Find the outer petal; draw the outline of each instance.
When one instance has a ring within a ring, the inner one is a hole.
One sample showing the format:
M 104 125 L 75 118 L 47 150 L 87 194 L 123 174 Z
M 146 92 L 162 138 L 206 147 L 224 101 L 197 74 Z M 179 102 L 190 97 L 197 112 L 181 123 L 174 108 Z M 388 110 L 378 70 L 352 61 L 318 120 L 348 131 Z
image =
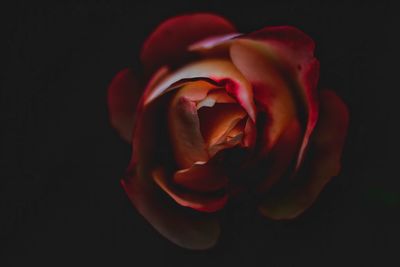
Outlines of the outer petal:
M 220 232 L 220 228 L 218 220 L 209 214 L 191 213 L 184 210 L 170 199 L 166 198 L 158 187 L 151 178 L 139 173 L 135 173 L 120 181 L 131 201 L 143 217 L 162 235 L 174 243 L 182 247 L 189 249 L 207 249 L 215 245 L 218 239 Z
M 296 56 L 296 60 L 302 61 L 302 59 L 312 56 L 315 46 L 314 41 L 310 37 L 300 30 L 294 27 L 290 26 L 270 26 L 246 35 L 242 37 L 256 40 L 260 40 L 264 41 L 268 43 L 274 43 L 277 45 L 284 46 L 284 49 L 290 49 Z
M 231 34 L 226 34 L 212 37 L 202 40 L 193 44 L 189 47 L 189 50 L 194 51 L 199 51 L 199 52 L 213 49 L 217 46 L 224 45 L 229 45 L 231 40 L 242 35 L 243 34 L 237 33 L 229 33 Z
M 299 150 L 302 139 L 302 130 L 299 121 L 294 120 L 286 129 L 277 142 L 277 143 L 273 148 L 266 159 L 265 159 L 267 163 L 262 167 L 266 170 L 265 178 L 262 182 L 257 188 L 257 192 L 264 193 L 268 190 L 286 174 L 290 173 L 293 169 L 293 163 Z
M 135 76 L 132 70 L 127 68 L 119 72 L 113 79 L 108 89 L 108 105 L 110 120 L 112 125 L 118 132 L 123 139 L 130 143 L 131 143 L 135 112 L 142 90 L 138 80 Z
M 320 117 L 318 123 L 311 140 L 309 157 L 299 173 L 293 185 L 282 192 L 277 192 L 274 194 L 267 195 L 259 209 L 262 214 L 273 219 L 290 219 L 296 217 L 309 207 L 316 199 L 324 187 L 331 177 L 337 175 L 340 169 L 340 158 L 346 135 L 348 126 L 348 112 L 346 107 L 342 101 L 331 91 L 325 90 L 320 93 Z
M 279 26 L 275 27 L 268 27 L 247 35 L 243 37 L 262 41 L 267 49 L 277 54 L 276 58 L 280 60 L 284 67 L 289 72 L 289 76 L 294 77 L 293 82 L 298 85 L 300 93 L 303 98 L 307 108 L 308 117 L 305 132 L 296 167 L 298 168 L 300 165 L 307 147 L 309 138 L 315 126 L 318 116 L 317 84 L 319 76 L 319 63 L 313 56 L 315 45 L 312 39 L 304 33 L 298 29 L 290 26 Z
M 173 182 L 187 189 L 199 192 L 209 192 L 216 191 L 222 189 L 226 186 L 228 182 L 228 178 L 211 163 L 207 162 L 208 163 L 196 163 L 191 167 L 187 169 L 180 170 L 175 173 L 173 178 Z
M 254 97 L 259 104 L 266 110 L 269 116 L 267 119 L 268 126 L 263 134 L 266 143 L 262 143 L 261 152 L 263 155 L 273 146 L 286 129 L 296 118 L 296 107 L 291 90 L 289 89 L 289 85 L 283 78 L 283 73 L 280 72 L 274 60 L 262 44 L 256 41 L 246 40 L 236 40 L 232 45 L 230 50 L 232 60 L 237 67 L 250 82 L 253 86 L 254 93 Z
M 224 58 L 229 59 L 229 49 L 231 44 L 234 39 L 242 35 L 238 33 L 234 33 L 232 34 L 227 34 L 219 36 L 209 38 L 205 39 L 193 44 L 189 48 L 189 50 L 197 54 L 201 55 L 202 58 Z
M 162 96 L 146 106 L 139 109 L 136 120 L 133 137 L 133 153 L 130 167 L 127 175 L 121 182 L 132 203 L 150 224 L 161 234 L 176 244 L 189 249 L 206 249 L 213 246 L 216 242 L 220 233 L 219 220 L 210 214 L 206 214 L 190 211 L 178 205 L 168 196 L 159 187 L 152 178 L 152 171 L 166 160 L 165 155 L 169 158 L 170 153 L 165 144 L 168 144 L 167 129 L 163 123 L 165 115 L 166 102 L 167 104 L 175 94 L 174 93 Z
M 196 14 L 184 15 L 171 18 L 160 24 L 144 43 L 141 54 L 141 59 L 147 69 L 154 70 L 163 65 L 168 64 L 168 65 L 178 63 L 183 60 L 188 56 L 187 50 L 190 45 L 207 37 L 232 33 L 236 31 L 233 25 L 228 21 L 226 19 L 216 15 L 207 13 L 198 13 Z
M 197 193 L 192 191 L 188 192 L 174 188 L 167 180 L 165 172 L 160 168 L 153 170 L 153 178 L 156 183 L 173 199 L 181 206 L 188 207 L 198 211 L 205 212 L 215 212 L 223 208 L 227 202 L 228 198 L 227 194 L 225 193 L 217 195 L 211 195 L 204 193 Z

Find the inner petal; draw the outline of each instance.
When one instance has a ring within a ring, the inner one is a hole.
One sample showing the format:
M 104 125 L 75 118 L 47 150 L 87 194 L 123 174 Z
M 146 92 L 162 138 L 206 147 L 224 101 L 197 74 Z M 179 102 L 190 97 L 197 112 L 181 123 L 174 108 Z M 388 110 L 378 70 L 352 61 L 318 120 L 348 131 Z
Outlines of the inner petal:
M 205 81 L 200 80 L 198 81 L 188 83 L 178 90 L 170 103 L 168 114 L 168 123 L 170 136 L 175 158 L 177 163 L 180 168 L 189 168 L 196 161 L 208 161 L 208 154 L 200 129 L 200 124 L 197 112 L 196 103 L 206 98 L 210 91 L 217 90 L 215 86 Z
M 211 107 L 215 105 L 215 103 L 236 103 L 236 100 L 232 97 L 226 93 L 227 92 L 223 89 L 214 89 L 216 90 L 209 91 L 207 96 L 201 101 L 197 104 L 197 109 L 199 109 L 204 106 Z
M 224 149 L 233 147 L 240 144 L 243 144 L 244 137 L 245 133 L 244 129 L 246 124 L 246 121 L 249 119 L 247 115 L 246 117 L 242 119 L 238 119 L 233 121 L 232 124 L 224 134 L 214 143 L 208 147 L 208 150 L 210 157 L 214 156 L 216 153 Z
M 198 110 L 198 114 L 200 122 L 200 130 L 202 135 L 207 147 L 220 143 L 232 129 L 234 129 L 238 122 L 247 116 L 247 114 L 243 108 L 239 104 L 235 103 L 218 103 L 211 107 L 204 106 Z
M 169 111 L 169 129 L 171 141 L 174 151 L 175 158 L 179 166 L 183 168 L 187 168 L 197 161 L 208 161 L 208 155 L 204 141 L 200 131 L 199 118 L 198 119 L 195 103 L 189 100 L 185 97 L 179 97 L 174 99 L 174 100 Z

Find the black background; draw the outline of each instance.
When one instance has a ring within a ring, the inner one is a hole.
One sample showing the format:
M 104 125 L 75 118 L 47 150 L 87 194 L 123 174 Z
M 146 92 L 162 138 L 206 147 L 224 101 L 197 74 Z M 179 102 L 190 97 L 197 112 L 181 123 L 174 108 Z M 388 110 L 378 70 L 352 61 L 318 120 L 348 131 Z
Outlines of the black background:
M 87 264 L 91 266 L 367 266 L 398 266 L 400 197 L 398 168 L 397 99 L 399 69 L 397 37 L 399 32 L 396 26 L 394 5 L 382 3 L 368 4 L 363 1 L 339 4 L 268 1 L 260 3 L 250 1 L 189 3 L 184 1 L 165 1 L 161 4 L 148 0 L 142 3 L 105 1 L 49 3 L 15 1 L 9 6 L 1 6 L 0 109 L 1 130 L 0 151 L 0 241 L 6 245 L 1 251 L 0 266 L 66 266 Z M 294 25 L 309 34 L 317 43 L 316 54 L 321 64 L 320 87 L 334 88 L 349 106 L 351 119 L 349 133 L 343 157 L 343 168 L 340 175 L 332 180 L 313 207 L 296 220 L 287 222 L 270 221 L 244 209 L 232 211 L 217 248 L 206 252 L 194 252 L 179 248 L 160 236 L 133 208 L 118 183 L 130 159 L 130 149 L 109 125 L 106 104 L 106 88 L 117 71 L 128 66 L 139 68 L 139 50 L 146 36 L 163 20 L 174 15 L 197 11 L 210 11 L 223 15 L 235 23 L 241 32 L 248 32 L 270 25 Z

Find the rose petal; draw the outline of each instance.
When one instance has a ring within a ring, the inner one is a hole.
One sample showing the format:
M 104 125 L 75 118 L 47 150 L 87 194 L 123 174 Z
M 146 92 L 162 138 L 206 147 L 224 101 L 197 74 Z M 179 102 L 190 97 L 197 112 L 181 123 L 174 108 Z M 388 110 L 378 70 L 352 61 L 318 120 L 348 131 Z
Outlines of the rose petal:
M 276 58 L 285 66 L 289 73 L 289 76 L 294 77 L 294 82 L 298 84 L 301 95 L 307 108 L 308 119 L 302 144 L 296 166 L 297 169 L 301 164 L 308 144 L 309 138 L 315 126 L 318 116 L 317 84 L 319 76 L 319 63 L 313 56 L 315 45 L 312 39 L 307 35 L 298 29 L 290 26 L 276 26 L 272 27 L 268 27 L 242 37 L 257 40 L 261 40 L 269 51 L 277 55 Z
M 217 103 L 236 103 L 236 102 L 233 98 L 228 95 L 224 89 L 216 89 L 218 90 L 213 90 L 208 93 L 206 98 L 205 98 L 201 101 L 197 103 L 197 109 L 199 109 L 202 107 L 212 107 Z
M 213 37 L 205 39 L 193 44 L 189 48 L 189 50 L 196 53 L 200 55 L 204 58 L 222 58 L 229 59 L 229 49 L 231 44 L 234 39 L 243 35 L 239 33 L 233 33 L 231 34 L 227 34 Z
M 126 177 L 121 183 L 130 200 L 142 216 L 162 235 L 177 245 L 189 249 L 207 249 L 215 245 L 220 234 L 220 228 L 218 220 L 209 214 L 189 213 L 184 210 L 173 201 L 168 199 L 164 199 L 164 194 L 155 184 L 151 178 L 143 174 L 134 172 L 134 173 Z
M 141 54 L 141 59 L 147 69 L 152 71 L 163 65 L 177 64 L 187 57 L 187 48 L 192 44 L 208 37 L 226 34 L 236 32 L 235 27 L 228 21 L 226 19 L 216 15 L 207 13 L 199 13 L 195 14 L 177 16 L 169 19 L 159 25 L 152 34 L 148 37 L 143 46 Z
M 245 35 L 242 37 L 255 40 L 261 40 L 267 42 L 276 42 L 277 45 L 283 45 L 288 49 L 292 50 L 291 54 L 295 52 L 296 60 L 302 61 L 302 57 L 311 57 L 315 47 L 314 41 L 310 37 L 300 30 L 294 27 L 290 26 L 269 26 L 254 32 Z
M 209 157 L 207 152 L 205 143 L 202 135 L 201 135 L 199 118 L 197 114 L 196 104 L 185 97 L 183 97 L 178 94 L 171 103 L 168 115 L 168 120 L 171 143 L 176 161 L 180 168 L 187 168 L 197 161 L 207 161 Z
M 265 166 L 267 170 L 264 181 L 257 187 L 257 192 L 265 192 L 280 179 L 284 175 L 290 170 L 290 166 L 295 160 L 299 150 L 301 144 L 302 138 L 302 129 L 300 124 L 298 120 L 293 120 L 291 124 L 290 124 L 279 138 L 276 144 L 271 151 L 266 159 L 267 162 Z
M 111 125 L 115 128 L 123 139 L 130 143 L 131 143 L 135 112 L 140 96 L 142 90 L 138 80 L 135 76 L 132 70 L 127 68 L 119 72 L 112 80 L 108 88 L 108 106 Z
M 227 202 L 228 198 L 227 193 L 220 196 L 211 196 L 211 195 L 193 192 L 181 192 L 174 188 L 168 183 L 165 172 L 160 168 L 153 170 L 153 178 L 156 183 L 173 199 L 180 205 L 186 207 L 191 208 L 198 211 L 205 212 L 215 212 L 223 208 Z
M 333 92 L 328 90 L 325 90 L 320 92 L 320 118 L 311 139 L 309 154 L 309 158 L 305 162 L 299 175 L 293 182 L 296 182 L 291 187 L 287 187 L 285 191 L 272 194 L 266 196 L 259 208 L 260 212 L 267 217 L 275 219 L 290 219 L 295 217 L 311 206 L 331 177 L 337 175 L 340 169 L 340 158 L 346 135 L 348 126 L 348 113 L 347 108 L 340 98 Z
M 238 121 L 239 121 L 248 115 L 246 113 L 240 105 L 233 103 L 220 103 L 215 105 L 212 107 L 204 107 L 199 109 L 198 113 L 200 121 L 200 128 L 205 142 L 207 146 L 211 146 L 219 141 L 222 136 L 227 133 L 234 128 Z
M 308 145 L 309 139 L 316 125 L 318 118 L 318 103 L 316 91 L 319 74 L 319 62 L 315 59 L 309 63 L 309 65 L 304 67 L 305 71 L 299 75 L 299 79 L 300 83 L 304 89 L 305 93 L 305 97 L 308 104 L 308 120 L 301 147 L 299 153 L 298 159 L 296 165 L 296 169 L 298 169 L 303 161 L 306 150 Z
M 254 123 L 253 122 L 249 117 L 246 121 L 245 127 L 244 130 L 244 134 L 243 145 L 250 148 L 251 147 L 252 147 L 256 144 L 257 134 L 256 128 Z
M 228 182 L 228 178 L 224 175 L 214 166 L 210 162 L 204 163 L 197 162 L 194 165 L 187 169 L 177 171 L 174 175 L 173 182 L 185 188 L 198 192 L 209 192 L 216 191 L 222 189 L 226 186 Z
M 151 92 L 146 93 L 147 97 L 144 101 L 144 105 L 146 105 L 165 92 L 175 83 L 183 79 L 202 78 L 208 78 L 218 82 L 222 82 L 228 92 L 232 94 L 242 106 L 253 120 L 255 122 L 255 107 L 253 99 L 253 92 L 250 84 L 230 61 L 218 59 L 210 59 L 193 63 L 183 67 L 167 77 L 151 90 Z
M 169 105 L 168 116 L 168 126 L 170 135 L 171 143 L 176 161 L 180 168 L 190 168 L 195 161 L 207 161 L 209 157 L 203 137 L 200 128 L 200 123 L 197 111 L 196 102 L 203 100 L 207 95 L 209 91 L 215 88 L 216 86 L 201 80 L 186 84 L 178 90 Z
M 220 233 L 219 222 L 217 218 L 209 214 L 189 212 L 178 205 L 158 187 L 152 179 L 151 170 L 160 164 L 165 163 L 165 159 L 162 155 L 166 149 L 164 144 L 168 144 L 168 131 L 163 125 L 160 120 L 165 111 L 164 109 L 176 92 L 172 92 L 157 99 L 150 104 L 140 109 L 137 115 L 137 122 L 135 125 L 133 139 L 133 154 L 128 174 L 125 179 L 121 182 L 132 203 L 151 225 L 164 236 L 176 244 L 189 249 L 206 249 L 212 247 L 216 242 Z
M 213 143 L 212 143 L 208 149 L 210 156 L 211 157 L 215 156 L 217 153 L 228 148 L 232 148 L 236 146 L 245 147 L 244 142 L 244 128 L 248 117 L 246 117 L 242 119 L 239 118 L 234 120 L 229 126 L 226 132 L 221 136 Z
M 231 34 L 226 34 L 212 37 L 204 39 L 189 46 L 189 50 L 191 51 L 195 51 L 208 50 L 216 47 L 222 44 L 229 44 L 231 40 L 242 35 L 243 34 L 237 33 L 229 33 Z
M 226 133 L 226 137 L 230 139 L 235 137 L 241 134 L 243 134 L 245 126 L 249 118 L 247 117 L 245 117 L 237 122 L 235 126 Z
M 254 97 L 259 104 L 266 110 L 269 116 L 268 126 L 264 132 L 266 142 L 261 149 L 261 154 L 265 154 L 275 143 L 288 126 L 296 117 L 296 106 L 291 92 L 286 81 L 282 78 L 284 77 L 277 67 L 273 58 L 267 52 L 263 45 L 256 41 L 246 40 L 236 40 L 231 46 L 230 52 L 232 60 L 236 66 L 251 83 L 253 85 Z

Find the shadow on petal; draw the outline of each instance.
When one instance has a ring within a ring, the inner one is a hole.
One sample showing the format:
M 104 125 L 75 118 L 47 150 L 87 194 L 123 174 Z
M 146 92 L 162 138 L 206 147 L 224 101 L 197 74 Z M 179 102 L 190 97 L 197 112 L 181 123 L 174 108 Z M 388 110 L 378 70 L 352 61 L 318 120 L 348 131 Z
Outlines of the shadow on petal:
M 124 69 L 117 74 L 113 79 L 108 89 L 108 100 L 107 98 L 110 120 L 111 124 L 118 132 L 123 139 L 129 143 L 131 143 L 132 134 L 133 130 L 135 113 L 142 91 L 139 81 L 131 69 Z
M 293 86 L 297 88 L 297 92 L 302 99 L 306 107 L 307 115 L 307 124 L 304 135 L 302 144 L 296 164 L 296 169 L 298 169 L 302 162 L 308 146 L 309 139 L 315 127 L 318 116 L 318 104 L 317 85 L 319 77 L 319 62 L 314 56 L 315 43 L 309 36 L 297 28 L 290 26 L 273 26 L 267 27 L 260 30 L 243 36 L 246 39 L 259 40 L 264 44 L 265 48 L 274 54 L 286 71 L 288 76 L 292 78 Z
M 348 124 L 348 112 L 347 108 L 340 98 L 333 92 L 328 90 L 325 90 L 320 92 L 320 117 L 311 139 L 309 153 L 300 171 L 289 186 L 265 196 L 259 208 L 260 212 L 265 216 L 274 219 L 292 219 L 299 215 L 313 204 L 324 187 L 333 176 L 337 175 L 340 169 L 340 161 L 342 150 L 347 132 Z
M 181 190 L 177 189 L 170 183 L 166 173 L 161 168 L 157 168 L 152 172 L 152 176 L 155 182 L 173 199 L 181 206 L 188 207 L 198 211 L 205 212 L 215 212 L 221 210 L 226 204 L 228 200 L 228 195 L 225 193 L 214 194 L 210 193 L 202 193 L 193 191 Z
M 130 200 L 142 216 L 162 235 L 177 245 L 187 249 L 199 250 L 208 249 L 215 245 L 220 235 L 220 226 L 218 218 L 211 214 L 207 213 L 205 214 L 193 211 L 188 211 L 188 209 L 181 207 L 172 200 L 167 197 L 153 181 L 153 179 L 139 172 L 135 172 L 120 181 L 123 187 Z

